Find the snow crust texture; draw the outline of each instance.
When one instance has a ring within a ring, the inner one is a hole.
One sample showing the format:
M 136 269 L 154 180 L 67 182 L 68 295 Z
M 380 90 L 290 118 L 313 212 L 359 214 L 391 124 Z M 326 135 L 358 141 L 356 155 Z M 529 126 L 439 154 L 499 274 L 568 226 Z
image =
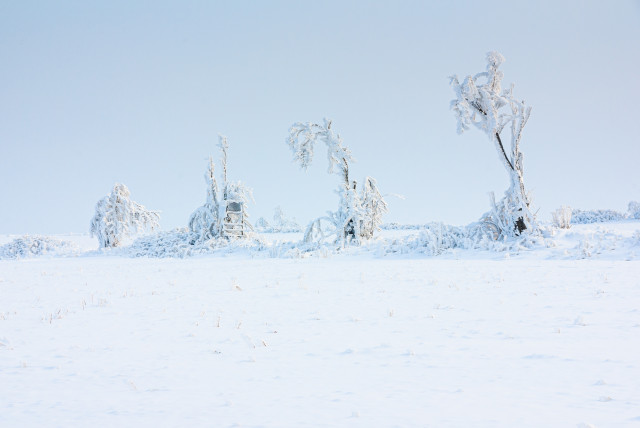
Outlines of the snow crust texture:
M 97 256 L 0 261 L 0 426 L 78 426 L 357 427 L 634 426 L 640 422 L 640 279 L 640 262 L 602 259 L 574 260 L 540 259 L 532 251 L 517 257 L 476 260 L 470 259 L 377 257 L 369 255 L 302 259 L 261 259 L 237 255 L 180 259 L 153 259 Z

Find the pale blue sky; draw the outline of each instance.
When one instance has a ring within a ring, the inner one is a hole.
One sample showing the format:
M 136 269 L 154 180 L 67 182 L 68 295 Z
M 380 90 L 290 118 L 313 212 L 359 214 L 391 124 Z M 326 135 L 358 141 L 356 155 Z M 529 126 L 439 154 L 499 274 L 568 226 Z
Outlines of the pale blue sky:
M 640 3 L 636 1 L 491 2 L 197 1 L 184 2 L 148 1 L 0 1 L 0 233 L 47 233 L 86 232 L 97 200 L 109 192 L 115 182 L 126 183 L 136 201 L 162 212 L 161 225 L 165 229 L 186 225 L 190 213 L 205 201 L 204 173 L 209 154 L 219 155 L 215 147 L 218 132 L 230 137 L 229 174 L 254 189 L 256 204 L 250 207 L 253 219 L 271 216 L 276 205 L 303 223 L 336 208 L 338 177 L 326 174 L 326 151 L 319 146 L 312 170 L 305 173 L 293 164 L 285 139 L 292 122 L 331 119 L 358 162 L 352 166 L 353 178 L 376 177 L 383 192 L 404 194 L 406 200 L 391 199 L 387 221 L 418 223 L 437 221 L 461 225 L 475 220 L 489 208 L 487 192 L 503 193 L 509 182 L 492 143 L 475 129 L 459 137 L 449 103 L 453 96 L 447 76 L 473 74 L 484 69 L 485 52 L 496 49 L 506 57 L 504 83 L 515 83 L 515 94 L 534 107 L 524 135 L 525 181 L 543 218 L 558 207 L 626 209 L 628 200 L 640 200 L 640 143 L 637 130 L 640 110 Z

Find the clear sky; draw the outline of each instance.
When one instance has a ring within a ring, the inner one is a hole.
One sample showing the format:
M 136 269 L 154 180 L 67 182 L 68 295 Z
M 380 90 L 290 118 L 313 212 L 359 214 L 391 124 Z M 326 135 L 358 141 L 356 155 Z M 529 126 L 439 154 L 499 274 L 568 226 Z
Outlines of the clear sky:
M 515 83 L 515 94 L 534 107 L 521 146 L 525 162 L 525 182 L 543 219 L 562 204 L 584 209 L 605 208 L 624 210 L 629 200 L 640 200 L 640 1 L 431 2 L 421 1 L 101 1 L 0 1 L 0 234 L 87 232 L 96 201 L 108 193 L 116 181 L 127 184 L 134 200 L 160 212 L 163 230 L 186 225 L 190 213 L 206 200 L 204 174 L 210 153 L 217 157 L 217 133 L 229 136 L 229 175 L 253 188 L 256 203 L 250 207 L 252 218 L 271 217 L 276 205 L 303 224 L 337 206 L 338 175 L 327 175 L 326 149 L 318 147 L 312 168 L 306 174 L 294 164 L 285 140 L 289 126 L 295 121 L 319 121 L 328 116 L 353 154 L 352 178 L 375 177 L 383 193 L 403 194 L 405 199 L 390 198 L 388 221 L 411 223 L 442 222 L 466 225 L 489 209 L 488 191 L 501 196 L 509 179 L 491 142 L 476 129 L 457 136 L 448 77 L 484 71 L 486 51 L 497 50 L 505 56 L 504 84 Z

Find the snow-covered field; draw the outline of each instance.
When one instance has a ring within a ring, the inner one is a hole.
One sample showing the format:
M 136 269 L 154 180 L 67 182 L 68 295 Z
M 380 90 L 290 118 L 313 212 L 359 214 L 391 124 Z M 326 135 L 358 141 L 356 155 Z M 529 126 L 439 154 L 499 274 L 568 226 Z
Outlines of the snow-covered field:
M 54 238 L 72 240 L 79 249 L 76 257 L 38 257 L 0 261 L 0 426 L 182 426 L 313 427 L 572 426 L 640 426 L 640 260 L 640 221 L 596 225 L 577 225 L 548 239 L 548 246 L 515 252 L 449 251 L 439 257 L 366 251 L 322 257 L 279 259 L 246 252 L 181 259 L 130 258 L 93 252 L 98 242 L 81 235 Z M 384 231 L 387 238 L 416 231 Z M 16 237 L 1 237 L 1 246 Z

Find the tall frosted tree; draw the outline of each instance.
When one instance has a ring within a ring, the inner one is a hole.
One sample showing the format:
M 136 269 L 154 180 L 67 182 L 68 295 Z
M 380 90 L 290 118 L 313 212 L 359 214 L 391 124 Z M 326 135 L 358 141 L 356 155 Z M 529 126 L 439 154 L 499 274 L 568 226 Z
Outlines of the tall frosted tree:
M 502 89 L 503 72 L 498 68 L 504 61 L 503 55 L 491 51 L 487 55 L 487 71 L 467 76 L 461 83 L 456 75 L 452 76 L 450 83 L 457 97 L 450 103 L 457 120 L 457 132 L 462 134 L 473 126 L 485 134 L 489 140 L 493 142 L 500 160 L 508 173 L 510 185 L 502 199 L 496 203 L 495 197 L 491 194 L 492 210 L 484 215 L 481 222 L 498 236 L 511 237 L 525 233 L 537 232 L 538 228 L 535 216 L 531 210 L 530 194 L 525 190 L 524 179 L 523 155 L 520 149 L 522 134 L 531 112 L 531 107 L 526 105 L 524 101 L 516 98 L 513 93 L 513 85 L 506 89 Z M 503 131 L 508 128 L 510 132 L 505 136 Z M 509 147 L 505 147 L 505 137 L 509 143 Z
M 335 241 L 344 245 L 350 242 L 358 244 L 364 239 L 371 237 L 374 232 L 369 233 L 369 229 L 362 229 L 372 223 L 365 221 L 366 208 L 363 204 L 363 196 L 357 193 L 357 181 L 351 181 L 349 174 L 349 163 L 354 161 L 350 151 L 344 144 L 340 136 L 333 131 L 331 120 L 324 119 L 322 123 L 295 123 L 290 127 L 287 142 L 294 156 L 294 162 L 298 163 L 302 169 L 306 170 L 311 163 L 314 155 L 314 146 L 319 142 L 324 143 L 327 149 L 328 167 L 328 173 L 340 176 L 340 184 L 337 192 L 340 199 L 338 210 L 334 212 L 328 212 L 328 216 L 321 217 L 311 222 L 306 231 L 304 240 L 308 242 L 325 240 L 328 236 L 333 236 Z M 332 227 L 325 227 L 322 222 L 329 223 Z M 375 179 L 372 182 L 376 190 Z
M 198 235 L 198 239 L 206 240 L 218 235 L 220 228 L 219 200 L 218 187 L 215 176 L 215 165 L 212 157 L 210 157 L 207 171 L 204 176 L 207 187 L 207 192 L 206 201 L 204 205 L 196 209 L 191 215 L 188 225 L 190 230 Z
M 240 181 L 228 181 L 227 174 L 227 157 L 229 145 L 227 137 L 220 135 L 218 145 L 221 152 L 221 185 L 220 189 L 215 177 L 215 166 L 213 158 L 209 157 L 209 163 L 205 178 L 207 185 L 207 198 L 205 204 L 194 211 L 189 220 L 189 228 L 201 241 L 225 235 L 225 223 L 229 222 L 227 207 L 229 203 L 238 203 L 242 208 L 242 215 L 241 224 L 243 233 L 252 229 L 248 220 L 249 216 L 246 207 L 250 200 L 253 200 L 252 191 Z
M 158 227 L 159 223 L 159 212 L 147 210 L 145 207 L 130 199 L 130 192 L 124 184 L 116 183 L 111 193 L 107 196 L 96 203 L 96 211 L 90 223 L 90 230 L 91 236 L 96 236 L 102 248 L 116 247 L 121 244 L 124 238 L 146 229 L 154 229 Z

